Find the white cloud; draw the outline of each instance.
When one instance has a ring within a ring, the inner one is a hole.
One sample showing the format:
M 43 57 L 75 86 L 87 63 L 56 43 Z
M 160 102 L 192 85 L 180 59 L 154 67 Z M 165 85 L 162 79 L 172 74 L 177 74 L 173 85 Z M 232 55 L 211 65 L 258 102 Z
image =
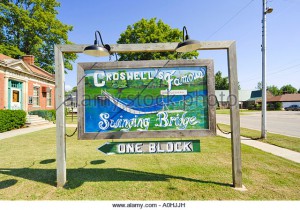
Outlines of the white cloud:
M 72 90 L 72 86 L 70 85 L 65 85 L 65 91 L 69 91 Z

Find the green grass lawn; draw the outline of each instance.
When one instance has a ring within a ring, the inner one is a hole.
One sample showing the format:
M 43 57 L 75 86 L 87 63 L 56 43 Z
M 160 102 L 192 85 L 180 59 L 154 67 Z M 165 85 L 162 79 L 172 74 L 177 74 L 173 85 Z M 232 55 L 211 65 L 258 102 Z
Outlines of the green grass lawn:
M 267 135 L 267 139 L 260 139 L 263 142 L 271 144 L 288 149 L 298 152 L 300 152 L 300 138 L 287 136 L 282 135 L 278 134 L 270 133 L 268 131 Z M 261 134 L 261 132 L 256 130 L 244 128 L 241 128 L 241 136 L 247 137 L 250 138 L 258 139 L 260 138 Z M 230 126 L 225 124 L 218 124 L 221 129 L 225 131 L 230 131 Z
M 77 124 L 77 119 L 78 121 L 77 117 L 77 114 L 73 114 L 73 118 L 72 119 L 72 114 L 68 114 L 66 117 L 66 124 Z
M 240 109 L 240 115 L 245 115 L 250 114 L 254 112 L 259 112 L 256 110 L 250 110 L 244 109 Z M 227 114 L 229 115 L 230 113 L 230 109 L 217 109 L 216 112 L 216 114 Z
M 201 139 L 201 153 L 180 154 L 124 155 L 105 156 L 96 149 L 106 141 L 99 141 L 76 140 L 76 136 L 67 139 L 67 176 L 68 182 L 64 188 L 56 188 L 56 162 L 55 127 L 37 132 L 3 140 L 0 141 L 0 199 L 5 200 L 300 200 L 300 164 L 295 163 L 242 144 L 243 183 L 249 191 L 243 192 L 234 190 L 231 186 L 232 181 L 231 172 L 231 148 L 229 140 L 221 137 L 209 137 Z M 69 128 L 66 132 L 71 133 L 74 128 Z

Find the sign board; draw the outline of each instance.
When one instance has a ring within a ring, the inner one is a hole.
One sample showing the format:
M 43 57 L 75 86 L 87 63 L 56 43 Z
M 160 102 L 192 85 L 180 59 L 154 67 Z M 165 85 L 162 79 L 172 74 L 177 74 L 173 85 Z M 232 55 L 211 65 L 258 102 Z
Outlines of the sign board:
M 56 150 L 57 170 L 57 186 L 62 187 L 65 185 L 67 176 L 66 171 L 66 154 L 65 109 L 64 86 L 64 66 L 63 53 L 82 53 L 85 45 L 71 45 L 54 45 L 55 62 L 56 102 L 57 117 L 56 120 L 56 141 L 57 145 Z M 233 103 L 231 96 L 230 100 L 231 106 L 230 112 L 231 136 L 232 173 L 233 186 L 238 189 L 243 188 L 242 181 L 241 151 L 240 128 L 239 103 Z M 115 62 L 112 64 L 87 63 L 78 65 L 78 98 L 80 107 L 78 120 L 79 136 L 82 139 L 97 139 L 98 133 L 90 134 L 84 132 L 84 102 L 85 94 L 84 83 L 82 83 L 85 79 L 84 69 L 109 69 L 113 66 L 115 68 L 126 68 L 127 63 L 121 62 Z M 207 42 L 202 42 L 198 50 L 226 50 L 227 54 L 229 83 L 229 92 L 238 98 L 238 85 L 237 68 L 236 45 L 236 41 L 211 41 Z M 178 43 L 146 43 L 144 44 L 123 44 L 111 45 L 112 48 L 111 53 L 161 52 L 173 51 L 178 45 Z M 214 81 L 213 76 L 212 61 L 208 60 L 200 60 L 201 65 L 207 66 L 207 79 L 208 101 L 211 105 L 215 103 L 214 91 Z M 140 64 L 134 64 L 136 68 L 149 67 L 151 63 L 151 67 L 172 67 L 180 64 L 184 65 L 185 61 L 157 61 L 148 63 L 144 61 Z M 200 135 L 209 134 L 215 135 L 215 113 L 214 109 L 208 108 L 209 126 L 209 133 L 205 130 L 200 130 Z M 113 138 L 121 136 L 125 138 L 131 135 L 115 132 L 111 135 L 104 136 L 101 138 Z M 161 131 L 162 136 L 166 137 L 179 136 L 187 133 L 165 132 Z M 133 136 L 137 137 L 147 132 L 136 132 Z M 150 136 L 157 133 L 149 131 L 147 135 Z M 195 133 L 195 136 L 199 136 L 199 131 Z M 194 66 L 192 63 L 185 66 Z M 199 65 L 196 60 L 195 65 Z
M 200 152 L 200 140 L 179 140 L 177 141 L 146 141 L 124 142 L 108 142 L 98 148 L 98 150 L 108 155 L 115 154 L 146 154 L 169 153 L 185 153 Z
M 78 63 L 78 112 L 79 126 L 78 139 L 102 139 L 138 138 L 186 137 L 197 137 L 211 135 L 215 135 L 216 130 L 215 123 L 215 105 L 213 64 L 212 60 L 165 60 L 160 61 L 147 61 L 92 63 Z

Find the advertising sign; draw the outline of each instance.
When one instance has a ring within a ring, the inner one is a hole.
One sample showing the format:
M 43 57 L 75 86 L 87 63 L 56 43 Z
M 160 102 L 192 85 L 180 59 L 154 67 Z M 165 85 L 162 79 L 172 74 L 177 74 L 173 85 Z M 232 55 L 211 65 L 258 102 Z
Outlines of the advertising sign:
M 93 63 L 82 63 L 78 64 L 78 93 L 79 139 L 112 139 L 146 137 L 190 137 L 211 135 L 215 135 L 215 107 L 213 66 L 211 60 L 179 60 L 175 61 L 145 61 L 123 62 Z

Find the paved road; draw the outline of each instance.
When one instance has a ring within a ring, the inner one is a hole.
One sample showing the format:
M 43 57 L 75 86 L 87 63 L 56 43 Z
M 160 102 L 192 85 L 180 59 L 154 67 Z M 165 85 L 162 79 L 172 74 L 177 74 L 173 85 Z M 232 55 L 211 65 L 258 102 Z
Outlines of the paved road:
M 299 137 L 300 137 L 300 111 L 268 111 L 267 114 L 267 131 L 270 132 L 275 133 L 292 136 Z M 241 127 L 258 130 L 261 130 L 261 113 L 259 112 L 255 112 L 253 113 L 245 114 L 240 116 L 241 120 Z M 218 114 L 217 117 L 217 122 L 219 123 L 230 124 L 230 119 L 229 115 L 223 114 Z

